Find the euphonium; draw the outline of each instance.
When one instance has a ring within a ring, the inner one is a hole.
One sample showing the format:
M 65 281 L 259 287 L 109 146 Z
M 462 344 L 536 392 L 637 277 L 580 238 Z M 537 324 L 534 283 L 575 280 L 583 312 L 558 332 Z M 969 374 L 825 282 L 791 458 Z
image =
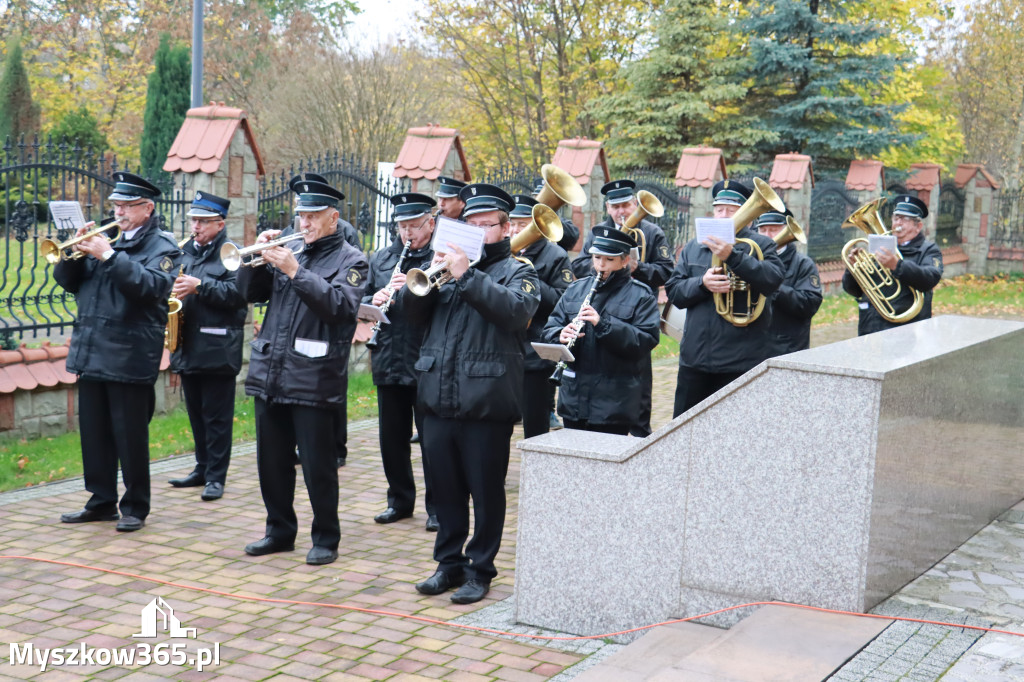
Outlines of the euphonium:
M 552 164 L 544 164 L 541 169 L 544 187 L 535 199 L 555 211 L 565 204 L 578 207 L 585 205 L 587 201 L 586 193 L 572 175 Z
M 598 285 L 604 279 L 605 273 L 596 273 L 594 282 L 580 306 L 578 313 L 571 323 L 572 328 L 578 333 L 582 328 L 585 323 L 580 316 L 583 308 L 589 305 L 592 297 Z M 560 360 L 556 365 L 554 372 L 549 378 L 549 382 L 557 386 L 561 385 L 562 377 L 567 364 L 564 360 Z M 575 336 L 566 343 L 566 349 L 571 349 L 577 337 Z
M 639 262 L 645 262 L 646 244 L 645 236 L 642 230 L 636 227 L 646 216 L 657 218 L 664 215 L 664 207 L 654 194 L 645 190 L 641 190 L 636 193 L 637 207 L 625 220 L 621 229 L 638 243 L 639 251 Z
M 896 310 L 894 305 L 903 292 L 902 286 L 890 270 L 880 263 L 875 255 L 868 251 L 868 240 L 864 238 L 856 238 L 846 243 L 842 250 L 842 258 L 845 265 L 857 282 L 866 298 L 881 316 L 888 321 L 895 324 L 904 323 L 919 315 L 924 303 L 923 293 L 907 286 L 913 298 L 910 307 L 900 314 Z M 880 207 L 886 202 L 886 198 L 879 198 L 862 206 L 852 213 L 842 225 L 842 228 L 855 227 L 868 234 L 891 234 L 885 228 L 883 220 L 878 212 Z M 896 253 L 897 258 L 903 259 L 897 248 Z
M 543 203 L 539 203 L 532 208 L 530 224 L 511 239 L 510 248 L 512 253 L 516 254 L 542 238 L 546 238 L 550 241 L 557 243 L 562 237 L 563 230 L 561 222 L 554 210 Z
M 403 262 L 407 255 L 411 245 L 411 239 L 405 240 L 405 242 L 401 253 L 385 290 L 388 296 L 386 301 L 379 308 L 382 314 L 387 312 L 393 300 L 396 290 L 391 285 L 391 281 L 396 274 L 400 273 Z M 378 337 L 382 322 L 379 320 L 373 325 L 371 338 L 366 343 L 366 347 L 372 349 L 378 346 Z
M 79 259 L 86 255 L 83 251 L 75 251 L 72 247 L 94 236 L 103 236 L 111 245 L 119 240 L 122 234 L 120 227 L 112 222 L 95 228 L 83 234 L 60 243 L 48 238 L 43 240 L 40 244 L 40 253 L 48 263 L 55 264 L 63 260 L 74 260 Z M 114 236 L 109 236 L 104 233 L 113 228 L 117 230 Z
M 240 266 L 258 267 L 267 263 L 262 256 L 262 251 L 278 246 L 282 246 L 305 238 L 305 232 L 298 232 L 274 239 L 264 243 L 259 243 L 240 249 L 232 243 L 224 243 L 220 251 L 220 258 L 225 268 L 231 271 L 236 271 Z M 300 241 L 296 247 L 289 246 L 295 254 L 301 253 L 304 247 L 304 243 Z
M 738 277 L 716 256 L 712 255 L 712 268 L 721 268 L 723 274 L 728 275 L 730 282 L 730 290 L 725 293 L 712 293 L 717 313 L 734 326 L 744 327 L 754 322 L 762 314 L 766 301 L 766 296 L 755 294 L 746 282 Z M 754 219 L 769 210 L 785 213 L 784 203 L 765 181 L 755 177 L 753 181 L 754 191 L 732 218 L 736 235 Z M 736 238 L 737 243 L 743 242 L 749 246 L 751 255 L 760 261 L 764 259 L 763 252 L 754 240 L 743 238 Z M 741 310 L 737 310 L 737 302 L 736 291 L 746 292 L 745 304 Z

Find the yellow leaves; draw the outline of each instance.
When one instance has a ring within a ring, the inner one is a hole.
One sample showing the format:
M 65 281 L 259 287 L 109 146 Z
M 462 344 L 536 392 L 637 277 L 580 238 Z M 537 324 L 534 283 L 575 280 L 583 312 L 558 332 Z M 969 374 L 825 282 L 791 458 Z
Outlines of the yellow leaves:
M 25 455 L 21 455 L 17 460 L 17 467 L 19 471 L 23 471 L 29 462 L 29 458 Z

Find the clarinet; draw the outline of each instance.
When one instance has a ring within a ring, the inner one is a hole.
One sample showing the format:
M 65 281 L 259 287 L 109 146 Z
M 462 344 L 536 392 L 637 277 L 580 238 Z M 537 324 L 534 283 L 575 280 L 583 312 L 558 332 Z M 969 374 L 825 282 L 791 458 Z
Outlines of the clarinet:
M 580 316 L 583 308 L 589 305 L 592 297 L 598 285 L 603 279 L 602 277 L 603 273 L 597 273 L 593 284 L 580 306 L 579 311 L 571 323 L 571 325 L 577 335 L 585 323 Z M 549 378 L 549 382 L 557 386 L 561 386 L 562 376 L 568 364 L 563 360 L 559 360 L 553 373 Z M 571 349 L 577 337 L 575 336 L 566 343 L 566 349 Z
M 408 253 L 411 243 L 411 239 L 405 241 L 401 254 L 389 280 L 388 285 L 385 290 L 387 294 L 387 299 L 379 308 L 382 313 L 386 313 L 393 301 L 396 290 L 391 287 L 391 281 L 396 274 L 400 273 L 402 264 Z M 381 327 L 382 321 L 378 321 L 373 325 L 371 338 L 366 343 L 366 347 L 372 349 L 378 347 L 378 336 Z

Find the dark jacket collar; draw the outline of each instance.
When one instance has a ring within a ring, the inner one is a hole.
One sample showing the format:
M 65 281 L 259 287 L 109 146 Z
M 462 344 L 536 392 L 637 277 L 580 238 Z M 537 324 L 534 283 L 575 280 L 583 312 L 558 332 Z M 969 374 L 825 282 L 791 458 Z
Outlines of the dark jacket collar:
M 511 254 L 510 247 L 510 241 L 507 237 L 498 242 L 489 244 L 484 244 L 479 266 L 484 267 L 500 261 L 508 259 Z

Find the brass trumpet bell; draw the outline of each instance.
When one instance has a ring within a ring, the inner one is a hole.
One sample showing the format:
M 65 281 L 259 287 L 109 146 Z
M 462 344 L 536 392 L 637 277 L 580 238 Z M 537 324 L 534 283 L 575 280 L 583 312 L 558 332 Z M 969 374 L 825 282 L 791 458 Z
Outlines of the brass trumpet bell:
M 539 203 L 532 208 L 532 219 L 529 225 L 512 238 L 510 242 L 510 249 L 513 254 L 518 253 L 543 237 L 556 243 L 562 238 L 563 232 L 562 224 L 554 210 L 543 203 Z
M 541 169 L 544 187 L 535 199 L 555 211 L 565 204 L 578 207 L 587 204 L 587 194 L 572 175 L 552 164 L 544 164 Z
M 452 277 L 447 260 L 443 260 L 425 271 L 418 268 L 413 268 L 407 273 L 406 286 L 412 294 L 422 297 L 427 295 L 434 288 L 439 288 L 445 283 L 449 281 Z
M 223 244 L 220 250 L 220 259 L 225 268 L 230 271 L 238 270 L 241 266 L 258 267 L 267 263 L 261 254 L 268 249 L 278 246 L 285 246 L 293 251 L 297 255 L 303 251 L 305 232 L 297 232 L 292 234 L 274 239 L 264 243 L 259 243 L 240 249 L 230 242 Z
M 111 245 L 120 239 L 122 232 L 118 225 L 110 223 L 109 224 L 97 227 L 79 236 L 60 243 L 48 238 L 40 242 L 40 253 L 49 264 L 55 264 L 63 260 L 77 260 L 86 255 L 84 252 L 72 250 L 74 246 L 94 236 L 103 236 Z M 111 237 L 105 233 L 115 227 L 117 232 Z

